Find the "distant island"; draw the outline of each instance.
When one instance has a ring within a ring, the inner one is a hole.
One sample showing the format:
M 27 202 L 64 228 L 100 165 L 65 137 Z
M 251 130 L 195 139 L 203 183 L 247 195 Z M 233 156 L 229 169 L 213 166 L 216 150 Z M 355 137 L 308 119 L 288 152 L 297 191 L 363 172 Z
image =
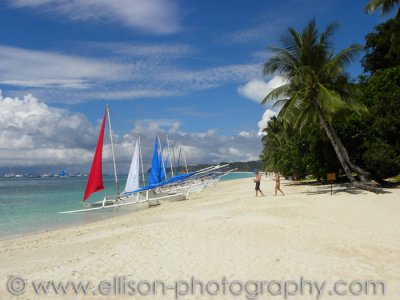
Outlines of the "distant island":
M 220 165 L 229 164 L 229 169 L 238 169 L 235 171 L 240 172 L 252 172 L 255 170 L 264 170 L 264 164 L 262 161 L 258 160 L 259 161 L 238 162 L 221 162 Z M 194 171 L 198 170 L 212 166 L 212 164 L 198 164 L 194 165 L 188 165 L 188 170 L 190 171 Z
M 87 174 L 67 172 L 66 170 L 62 170 L 58 173 L 52 173 L 44 172 L 43 174 L 39 173 L 21 173 L 21 174 L 14 172 L 0 172 L 0 177 L 9 178 L 36 178 L 59 177 L 78 177 L 87 176 Z M 221 165 L 229 164 L 229 169 L 237 169 L 234 171 L 241 172 L 252 172 L 255 170 L 264 170 L 264 165 L 262 161 L 258 160 L 259 161 L 237 162 L 220 162 L 220 166 Z M 195 171 L 209 167 L 216 164 L 196 164 L 194 165 L 188 165 L 188 172 Z M 186 171 L 184 166 L 181 165 L 178 171 L 183 173 Z M 148 169 L 146 173 L 150 173 L 150 169 Z M 121 175 L 127 175 L 125 174 L 118 174 Z M 112 175 L 111 173 L 106 175 Z M 169 169 L 166 171 L 169 172 Z

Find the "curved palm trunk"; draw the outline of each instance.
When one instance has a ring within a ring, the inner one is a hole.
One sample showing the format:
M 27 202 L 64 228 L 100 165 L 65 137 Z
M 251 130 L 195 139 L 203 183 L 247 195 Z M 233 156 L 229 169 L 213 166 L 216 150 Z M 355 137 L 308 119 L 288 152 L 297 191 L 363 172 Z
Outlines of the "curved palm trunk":
M 366 171 L 360 167 L 356 165 L 350 160 L 347 150 L 342 143 L 340 139 L 337 135 L 335 131 L 332 126 L 328 123 L 329 126 L 334 139 L 342 153 L 344 158 L 348 164 L 350 168 L 354 170 L 357 174 L 361 180 L 362 182 L 366 183 L 369 181 L 370 177 L 370 173 Z
M 322 112 L 318 104 L 316 104 L 317 115 L 318 115 L 320 122 L 324 129 L 329 139 L 342 166 L 348 178 L 352 183 L 357 180 L 353 177 L 353 176 L 350 168 L 344 157 L 344 156 L 339 147 L 332 133 L 331 128 L 329 128 L 328 124 L 325 120 L 322 114 Z
M 367 184 L 367 183 L 364 176 L 359 178 L 364 178 L 362 182 L 357 181 L 352 174 L 351 169 L 352 169 L 358 173 L 356 169 L 361 170 L 366 173 L 368 173 L 352 163 L 349 158 L 347 151 L 337 135 L 333 129 L 324 118 L 322 111 L 319 105 L 314 98 L 313 102 L 315 106 L 317 114 L 321 124 L 323 127 L 330 141 L 341 164 L 347 176 L 350 181 L 355 187 L 377 193 L 378 189 Z

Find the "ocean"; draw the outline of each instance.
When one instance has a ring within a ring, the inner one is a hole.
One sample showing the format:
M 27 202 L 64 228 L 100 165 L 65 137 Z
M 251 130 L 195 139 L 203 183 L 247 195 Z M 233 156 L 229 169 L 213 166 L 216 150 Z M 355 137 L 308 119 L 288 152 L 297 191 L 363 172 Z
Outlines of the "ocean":
M 60 214 L 57 212 L 82 209 L 82 199 L 85 189 L 87 181 L 87 177 L 46 177 L 44 178 L 0 178 L 0 239 L 6 239 L 34 232 L 38 232 L 93 222 L 112 217 L 125 214 L 135 210 L 135 206 L 117 208 L 113 209 L 97 210 L 83 213 L 69 214 Z M 90 201 L 99 201 L 103 199 L 105 192 L 109 195 L 115 195 L 114 178 L 111 176 L 104 176 L 105 191 L 99 191 L 90 197 Z M 242 178 L 253 177 L 254 173 L 241 172 L 229 174 L 221 179 L 221 181 L 238 179 Z M 120 188 L 122 191 L 126 181 L 126 177 L 121 176 L 120 180 Z

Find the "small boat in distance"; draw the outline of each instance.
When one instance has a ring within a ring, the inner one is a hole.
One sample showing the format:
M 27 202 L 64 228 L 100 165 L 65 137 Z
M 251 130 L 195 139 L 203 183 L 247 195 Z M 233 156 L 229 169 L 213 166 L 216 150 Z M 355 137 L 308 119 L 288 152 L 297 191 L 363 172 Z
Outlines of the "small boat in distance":
M 7 178 L 12 178 L 16 177 L 16 174 L 13 172 L 8 173 L 4 174 L 4 177 Z
M 58 175 L 60 176 L 58 177 L 69 177 L 70 176 L 67 172 L 67 171 L 63 169 L 63 170 L 60 171 Z

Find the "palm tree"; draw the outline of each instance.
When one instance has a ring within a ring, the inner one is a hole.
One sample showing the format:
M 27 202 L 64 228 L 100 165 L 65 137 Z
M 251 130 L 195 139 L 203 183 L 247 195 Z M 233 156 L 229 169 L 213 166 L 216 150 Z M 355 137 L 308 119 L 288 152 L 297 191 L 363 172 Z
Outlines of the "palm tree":
M 350 159 L 346 149 L 332 126 L 333 119 L 339 116 L 345 116 L 344 112 L 347 110 L 356 111 L 360 113 L 367 110 L 364 106 L 356 101 L 358 92 L 356 85 L 349 82 L 344 70 L 347 65 L 354 59 L 362 47 L 354 44 L 335 55 L 333 50 L 331 38 L 338 27 L 337 24 L 331 24 L 320 34 L 317 28 L 315 20 L 311 20 L 304 30 L 300 33 L 289 27 L 289 35 L 282 39 L 283 48 L 273 47 L 268 48 L 275 54 L 263 65 L 264 76 L 278 74 L 285 79 L 286 84 L 271 91 L 263 100 L 263 104 L 269 101 L 275 102 L 275 106 L 282 106 L 278 118 L 290 123 L 300 129 L 305 125 L 311 122 L 319 122 L 324 129 L 347 176 L 354 186 L 376 192 L 376 189 L 368 184 L 369 173 L 353 163 Z M 352 175 L 352 171 L 356 172 L 361 181 L 359 181 Z
M 262 139 L 264 146 L 263 152 L 261 153 L 260 158 L 265 164 L 265 171 L 279 171 L 285 173 L 286 169 L 284 171 L 283 165 L 284 157 L 282 149 L 287 150 L 290 137 L 288 135 L 283 126 L 284 126 L 283 121 L 278 119 L 274 115 L 268 123 L 268 127 L 263 130 L 264 134 L 265 134 Z
M 381 7 L 381 14 L 383 15 L 388 13 L 395 8 L 395 6 L 399 4 L 399 0 L 371 0 L 366 7 L 366 9 L 367 13 L 371 13 L 375 11 Z M 400 7 L 399 7 L 396 14 L 396 19 L 400 19 Z

